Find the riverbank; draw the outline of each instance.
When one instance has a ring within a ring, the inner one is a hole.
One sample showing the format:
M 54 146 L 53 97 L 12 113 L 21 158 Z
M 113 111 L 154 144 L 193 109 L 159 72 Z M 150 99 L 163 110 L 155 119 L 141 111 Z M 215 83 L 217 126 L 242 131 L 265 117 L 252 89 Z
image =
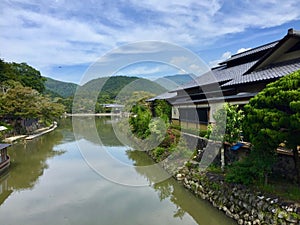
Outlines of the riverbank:
M 223 176 L 224 175 L 206 172 L 200 173 L 197 164 L 189 164 L 191 165 L 181 167 L 176 175 L 176 179 L 197 196 L 209 201 L 212 205 L 222 211 L 228 216 L 236 220 L 240 224 L 295 224 L 300 224 L 300 204 L 295 202 L 287 202 L 275 196 L 269 195 L 260 191 L 242 185 L 229 183 L 225 182 Z
M 200 198 L 208 201 L 215 207 L 222 211 L 228 216 L 233 219 L 239 224 L 251 225 L 252 224 L 300 224 L 300 202 L 286 201 L 276 196 L 264 193 L 260 190 L 237 184 L 228 183 L 224 181 L 224 175 L 216 173 L 199 171 L 199 165 L 197 161 L 181 162 L 183 165 L 171 169 L 166 158 L 162 166 L 167 171 L 180 183 L 194 194 Z M 147 154 L 156 161 L 157 160 L 150 150 Z
M 69 117 L 86 117 L 95 116 L 99 117 L 104 116 L 121 116 L 121 114 L 119 113 L 78 113 L 70 114 L 72 113 L 68 113 L 64 114 L 64 116 Z
M 20 135 L 8 137 L 3 140 L 5 143 L 9 143 L 12 144 L 20 140 L 31 140 L 43 135 L 47 133 L 51 132 L 57 128 L 57 124 L 55 121 L 51 126 L 39 129 L 33 132 L 35 133 L 31 135 Z

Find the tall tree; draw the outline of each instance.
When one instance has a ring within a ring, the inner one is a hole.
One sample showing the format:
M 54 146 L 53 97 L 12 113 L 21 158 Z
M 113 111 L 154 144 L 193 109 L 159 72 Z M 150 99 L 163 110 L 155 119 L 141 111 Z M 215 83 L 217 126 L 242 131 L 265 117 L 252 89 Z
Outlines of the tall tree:
M 293 149 L 293 153 L 295 164 L 295 168 L 299 185 L 300 185 L 300 164 L 297 146 L 300 145 L 300 71 L 297 71 L 274 82 L 269 84 L 266 88 L 253 98 L 250 101 L 245 107 L 246 116 L 244 122 L 244 131 L 247 136 L 254 147 L 254 151 L 260 159 L 261 170 L 270 170 L 273 161 L 271 159 L 275 155 L 275 150 L 280 143 L 285 143 L 288 148 Z
M 12 126 L 15 126 L 18 119 L 38 119 L 42 122 L 46 124 L 53 121 L 54 119 L 59 117 L 64 111 L 64 107 L 60 104 L 51 102 L 49 98 L 42 96 L 38 91 L 33 89 L 29 87 L 24 87 L 20 84 L 12 88 L 8 89 L 6 93 L 2 93 L 0 97 L 1 97 L 0 102 L 1 102 L 0 109 L 0 117 L 11 119 L 13 122 Z
M 215 125 L 210 125 L 208 128 L 208 134 L 212 133 L 212 131 L 214 131 L 214 135 L 218 141 L 223 135 L 223 141 L 225 142 L 234 143 L 238 141 L 239 141 L 241 130 L 242 132 L 242 123 L 244 116 L 244 112 L 238 108 L 238 105 L 232 105 L 228 103 L 225 103 L 222 107 L 222 108 L 218 110 L 214 113 L 213 118 L 215 119 L 216 123 Z M 226 128 L 224 130 L 224 128 L 226 124 Z M 210 137 L 213 138 L 215 137 Z
M 0 62 L 0 83 L 7 82 L 10 80 L 17 81 L 21 83 L 24 86 L 30 87 L 36 90 L 41 93 L 45 90 L 45 86 L 44 83 L 46 79 L 42 77 L 39 71 L 25 63 L 7 63 L 2 60 Z

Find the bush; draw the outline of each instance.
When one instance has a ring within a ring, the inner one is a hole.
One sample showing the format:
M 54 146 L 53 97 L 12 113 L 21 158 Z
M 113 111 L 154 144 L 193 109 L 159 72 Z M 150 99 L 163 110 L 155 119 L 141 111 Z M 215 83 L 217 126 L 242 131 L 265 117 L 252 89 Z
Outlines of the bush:
M 205 137 L 209 135 L 208 130 L 200 130 L 199 135 L 201 137 Z
M 227 182 L 244 184 L 244 185 L 248 185 L 253 184 L 257 176 L 253 170 L 253 165 L 248 161 L 244 161 L 240 162 L 234 162 L 232 165 L 227 167 L 228 170 L 225 176 L 225 179 Z
M 167 148 L 160 147 L 156 147 L 153 151 L 153 154 L 156 160 L 159 161 L 163 160 L 165 158 L 169 155 L 169 152 Z

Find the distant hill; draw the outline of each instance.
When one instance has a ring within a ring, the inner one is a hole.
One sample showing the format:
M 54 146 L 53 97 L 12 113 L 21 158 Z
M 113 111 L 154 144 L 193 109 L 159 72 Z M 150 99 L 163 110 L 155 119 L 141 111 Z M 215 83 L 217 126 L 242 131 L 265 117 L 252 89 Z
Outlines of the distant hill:
M 111 77 L 104 77 L 96 79 L 90 81 L 85 84 L 80 88 L 82 93 L 86 93 L 86 95 L 91 95 L 95 96 L 99 91 L 99 87 L 101 87 L 100 97 L 102 96 L 106 96 L 113 99 L 120 93 L 124 94 L 126 93 L 130 93 L 134 91 L 142 91 L 149 92 L 154 94 L 158 94 L 162 93 L 166 91 L 166 89 L 156 83 L 146 79 L 136 77 L 118 76 Z
M 73 96 L 78 86 L 77 84 L 55 80 L 51 78 L 45 77 L 46 79 L 45 85 L 46 89 L 46 93 L 50 93 L 52 96 L 54 92 L 55 93 L 65 98 L 71 96 Z
M 149 92 L 155 94 L 160 94 L 166 91 L 166 89 L 156 83 L 146 79 L 136 77 L 118 76 L 111 77 L 103 77 L 92 80 L 81 86 L 73 83 L 69 83 L 56 80 L 47 77 L 45 84 L 46 88 L 46 92 L 53 96 L 53 95 L 57 94 L 58 96 L 67 97 L 72 96 L 75 94 L 77 87 L 80 87 L 81 92 L 86 98 L 100 94 L 99 98 L 113 99 L 122 91 L 123 94 L 135 91 L 144 91 Z M 99 94 L 99 87 L 102 87 Z
M 167 89 L 167 90 L 171 90 L 175 89 L 179 86 L 186 84 L 194 80 L 197 77 L 193 74 L 177 74 L 173 75 L 165 76 L 154 81 L 155 82 L 159 84 L 163 87 Z

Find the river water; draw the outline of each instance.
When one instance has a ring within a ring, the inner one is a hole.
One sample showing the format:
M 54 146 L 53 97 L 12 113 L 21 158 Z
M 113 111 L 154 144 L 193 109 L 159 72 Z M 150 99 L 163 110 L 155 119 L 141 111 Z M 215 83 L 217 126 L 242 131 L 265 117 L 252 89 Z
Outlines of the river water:
M 236 223 L 214 208 L 208 203 L 196 197 L 172 178 L 159 183 L 154 184 L 148 175 L 134 166 L 134 171 L 125 176 L 133 176 L 145 181 L 148 185 L 140 186 L 121 185 L 106 178 L 92 168 L 80 150 L 80 146 L 85 146 L 90 149 L 97 148 L 99 144 L 83 132 L 79 134 L 74 135 L 72 127 L 72 121 L 70 118 L 61 121 L 58 128 L 53 132 L 31 141 L 15 144 L 8 150 L 11 157 L 11 166 L 8 172 L 0 176 L 0 225 L 51 225 L 58 224 L 91 225 L 95 224 L 104 225 L 140 225 L 175 224 L 188 225 L 192 224 L 211 225 L 228 225 Z M 99 136 L 101 136 L 102 144 L 115 158 L 132 165 L 148 165 L 153 162 L 144 152 L 136 151 L 129 151 L 127 147 L 122 145 L 114 135 L 113 129 L 109 118 L 97 118 L 95 121 Z M 84 123 L 86 119 L 91 122 L 91 118 L 80 118 Z M 101 164 L 112 170 L 111 165 Z

